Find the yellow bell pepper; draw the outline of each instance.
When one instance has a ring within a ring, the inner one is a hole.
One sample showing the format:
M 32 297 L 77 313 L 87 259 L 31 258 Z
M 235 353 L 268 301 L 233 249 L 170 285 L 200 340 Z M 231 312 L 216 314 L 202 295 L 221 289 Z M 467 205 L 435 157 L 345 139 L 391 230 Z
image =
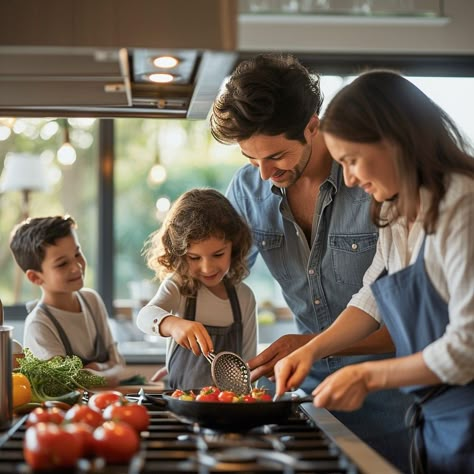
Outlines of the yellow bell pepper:
M 13 408 L 31 402 L 32 398 L 32 394 L 30 382 L 26 376 L 20 373 L 13 373 L 12 376 L 13 407 Z

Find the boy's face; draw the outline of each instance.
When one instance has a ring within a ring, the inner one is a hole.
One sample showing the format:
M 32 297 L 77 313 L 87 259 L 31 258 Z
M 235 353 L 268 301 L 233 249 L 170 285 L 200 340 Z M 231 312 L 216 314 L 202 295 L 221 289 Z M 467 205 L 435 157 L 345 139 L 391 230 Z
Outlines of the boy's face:
M 84 284 L 84 276 L 86 264 L 86 260 L 81 251 L 76 233 L 73 231 L 71 235 L 56 240 L 55 244 L 46 247 L 41 271 L 28 270 L 27 276 L 33 283 L 41 286 L 46 293 L 69 293 L 81 289 Z

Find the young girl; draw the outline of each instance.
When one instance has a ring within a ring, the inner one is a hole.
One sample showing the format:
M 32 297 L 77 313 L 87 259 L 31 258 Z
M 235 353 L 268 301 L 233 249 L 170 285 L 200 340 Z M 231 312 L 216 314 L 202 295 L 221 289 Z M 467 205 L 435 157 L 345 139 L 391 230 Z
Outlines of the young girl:
M 183 389 L 198 388 L 212 384 L 211 366 L 204 356 L 211 352 L 230 351 L 239 354 L 245 361 L 256 355 L 257 339 L 256 304 L 253 292 L 242 280 L 247 274 L 246 257 L 251 245 L 251 234 L 246 224 L 223 195 L 212 189 L 193 189 L 183 194 L 173 205 L 162 227 L 150 236 L 145 246 L 145 254 L 148 265 L 162 282 L 155 297 L 137 315 L 137 325 L 145 333 L 159 335 L 167 338 L 166 368 L 169 374 L 169 387 Z
M 380 231 L 377 253 L 364 278 L 364 285 L 333 325 L 310 342 L 278 363 L 276 367 L 277 394 L 301 383 L 313 360 L 320 359 L 366 336 L 377 328 L 383 319 L 396 346 L 397 358 L 368 362 L 343 368 L 325 379 L 313 392 L 315 405 L 337 410 L 354 410 L 359 408 L 370 391 L 399 387 L 415 395 L 416 400 L 409 417 L 414 433 L 412 449 L 412 471 L 431 473 L 473 473 L 474 458 L 474 159 L 450 118 L 412 83 L 395 73 L 387 71 L 374 71 L 361 76 L 338 93 L 328 107 L 320 126 L 332 157 L 342 165 L 347 186 L 361 186 L 373 199 L 372 216 Z

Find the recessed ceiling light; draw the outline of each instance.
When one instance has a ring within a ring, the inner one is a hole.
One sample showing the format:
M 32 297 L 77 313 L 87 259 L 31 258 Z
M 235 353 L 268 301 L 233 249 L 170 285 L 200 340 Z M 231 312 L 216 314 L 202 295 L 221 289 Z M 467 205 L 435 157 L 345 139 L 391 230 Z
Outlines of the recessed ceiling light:
M 155 67 L 162 68 L 174 68 L 178 63 L 179 62 L 177 58 L 170 56 L 161 56 L 153 59 L 153 63 Z
M 148 78 L 151 82 L 162 83 L 168 83 L 174 81 L 177 77 L 173 75 L 168 73 L 152 73 L 147 76 Z

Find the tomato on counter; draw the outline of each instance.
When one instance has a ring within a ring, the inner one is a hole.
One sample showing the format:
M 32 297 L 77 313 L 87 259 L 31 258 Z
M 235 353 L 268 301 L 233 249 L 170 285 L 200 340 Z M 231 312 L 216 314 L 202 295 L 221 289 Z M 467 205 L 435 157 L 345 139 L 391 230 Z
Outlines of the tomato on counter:
M 119 402 L 123 404 L 127 403 L 127 399 L 121 392 L 113 390 L 106 390 L 106 391 L 94 393 L 89 399 L 88 404 L 89 407 L 97 411 L 102 412 L 105 408 L 111 404 Z
M 73 467 L 80 457 L 82 450 L 82 446 L 79 440 L 74 436 L 56 424 L 42 422 L 29 427 L 26 431 L 23 446 L 23 453 L 26 461 L 33 470 L 41 470 Z
M 103 417 L 101 413 L 93 409 L 87 405 L 76 404 L 72 407 L 65 413 L 64 420 L 66 422 L 72 423 L 81 422 L 85 423 L 95 428 L 101 425 L 104 421 Z
M 126 405 L 116 404 L 111 404 L 104 410 L 103 414 L 104 420 L 117 421 L 125 422 L 134 428 L 138 432 L 147 430 L 150 422 L 150 416 L 146 407 L 135 403 L 131 403 Z
M 138 452 L 140 445 L 140 438 L 136 431 L 129 425 L 123 422 L 119 422 L 107 421 L 101 426 L 95 429 L 93 434 L 94 442 L 94 452 L 105 459 L 107 463 L 126 463 Z
M 73 423 L 67 423 L 63 425 L 63 429 L 74 436 L 78 440 L 81 447 L 81 453 L 80 457 L 90 457 L 94 455 L 94 441 L 93 434 L 94 428 L 91 426 L 83 422 L 77 422 Z
M 55 407 L 49 408 L 38 407 L 30 412 L 26 421 L 26 426 L 29 427 L 35 425 L 39 423 L 50 423 L 59 425 L 63 422 L 66 412 L 59 408 Z

